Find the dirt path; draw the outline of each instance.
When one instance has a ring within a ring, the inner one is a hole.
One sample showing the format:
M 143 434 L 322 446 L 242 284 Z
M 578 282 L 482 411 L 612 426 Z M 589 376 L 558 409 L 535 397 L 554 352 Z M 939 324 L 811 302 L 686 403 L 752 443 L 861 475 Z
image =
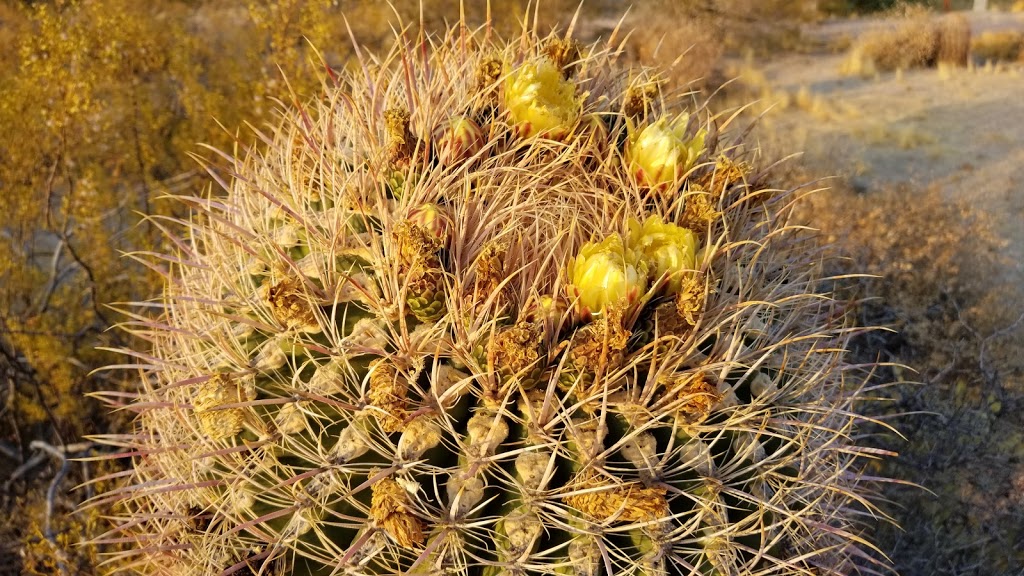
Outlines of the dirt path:
M 797 103 L 766 117 L 764 129 L 773 134 L 787 134 L 787 148 L 805 150 L 805 162 L 822 173 L 838 173 L 850 178 L 855 189 L 867 191 L 905 183 L 920 189 L 938 185 L 949 200 L 962 199 L 991 216 L 996 230 L 1005 240 L 1006 263 L 993 281 L 1024 287 L 1024 65 L 976 66 L 966 69 L 919 70 L 885 74 L 872 78 L 846 77 L 839 73 L 844 55 L 792 55 L 757 65 L 774 95 L 787 95 Z M 1005 29 L 1024 30 L 1024 14 L 971 14 L 972 33 Z M 866 20 L 827 23 L 808 32 L 817 39 L 853 36 L 884 23 Z M 1024 313 L 1024 297 L 1005 313 L 1009 317 Z M 1024 358 L 1016 365 L 1024 367 Z

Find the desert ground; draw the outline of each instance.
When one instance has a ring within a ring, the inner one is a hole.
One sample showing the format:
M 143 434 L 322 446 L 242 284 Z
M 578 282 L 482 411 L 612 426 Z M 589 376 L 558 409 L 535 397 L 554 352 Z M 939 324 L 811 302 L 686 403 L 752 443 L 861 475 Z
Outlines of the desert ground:
M 903 574 L 1024 574 L 1024 417 L 1024 196 L 1024 66 L 972 60 L 967 68 L 946 67 L 879 73 L 866 78 L 839 73 L 848 54 L 821 49 L 755 61 L 753 78 L 742 78 L 750 62 L 737 64 L 735 71 L 768 105 L 760 129 L 768 148 L 805 151 L 796 161 L 804 175 L 835 174 L 806 217 L 851 257 L 848 270 L 866 270 L 883 276 L 868 289 L 882 300 L 873 317 L 903 332 L 901 337 L 865 341 L 880 357 L 909 365 L 890 374 L 914 383 L 891 388 L 878 413 L 907 412 L 907 416 L 890 420 L 906 438 L 906 443 L 892 437 L 884 444 L 901 455 L 887 472 L 924 487 L 894 486 L 886 495 L 894 500 L 890 513 L 904 528 L 885 532 L 882 547 Z M 824 47 L 889 23 L 879 20 L 824 22 L 804 29 L 805 38 Z M 1023 14 L 968 14 L 974 36 L 989 30 L 1024 29 Z

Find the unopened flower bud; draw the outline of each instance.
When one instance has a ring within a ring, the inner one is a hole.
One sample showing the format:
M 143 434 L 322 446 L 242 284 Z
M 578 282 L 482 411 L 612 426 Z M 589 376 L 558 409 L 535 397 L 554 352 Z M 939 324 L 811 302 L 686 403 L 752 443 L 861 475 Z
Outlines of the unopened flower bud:
M 419 227 L 427 232 L 430 236 L 439 240 L 442 247 L 446 244 L 449 234 L 451 226 L 451 220 L 443 208 L 433 203 L 428 203 L 420 206 L 411 211 L 408 217 L 408 221 L 419 226 Z
M 677 182 L 694 164 L 704 149 L 705 132 L 701 130 L 692 138 L 687 138 L 686 131 L 689 116 L 684 114 L 670 124 L 664 117 L 638 131 L 630 136 L 626 149 L 626 158 L 631 170 L 642 184 L 652 188 L 669 185 Z
M 435 133 L 435 148 L 438 159 L 443 166 L 450 167 L 466 161 L 479 151 L 484 145 L 486 141 L 485 134 L 482 128 L 473 120 L 464 116 L 455 116 L 444 123 Z

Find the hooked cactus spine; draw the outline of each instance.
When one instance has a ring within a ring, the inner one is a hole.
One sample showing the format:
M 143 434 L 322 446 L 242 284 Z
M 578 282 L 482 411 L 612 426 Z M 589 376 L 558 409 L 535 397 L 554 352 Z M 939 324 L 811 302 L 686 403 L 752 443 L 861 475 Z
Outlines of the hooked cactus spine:
M 101 498 L 118 501 L 124 513 L 112 536 L 133 543 L 117 561 L 145 574 L 478 574 L 694 575 L 850 573 L 863 555 L 859 521 L 867 504 L 854 433 L 859 384 L 842 351 L 849 334 L 840 306 L 825 294 L 814 238 L 786 222 L 794 191 L 775 190 L 746 160 L 757 155 L 741 144 L 723 147 L 719 136 L 730 127 L 703 109 L 677 113 L 649 75 L 623 69 L 613 43 L 582 49 L 568 37 L 539 38 L 526 29 L 520 42 L 504 45 L 462 27 L 414 48 L 403 35 L 388 56 L 342 76 L 305 110 L 289 110 L 263 149 L 234 160 L 222 194 L 184 200 L 195 210 L 166 265 L 167 286 L 159 316 L 136 315 L 129 328 L 151 343 L 151 351 L 134 352 L 142 378 L 135 435 L 109 437 L 133 459 L 130 486 Z

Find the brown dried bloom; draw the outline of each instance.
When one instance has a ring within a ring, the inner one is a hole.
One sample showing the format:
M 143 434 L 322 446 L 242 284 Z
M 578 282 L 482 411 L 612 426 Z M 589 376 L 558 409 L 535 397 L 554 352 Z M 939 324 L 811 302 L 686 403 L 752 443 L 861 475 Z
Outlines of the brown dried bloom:
M 694 274 L 684 278 L 675 302 L 678 317 L 691 326 L 696 326 L 698 318 L 703 311 L 706 303 L 707 293 L 704 276 L 700 274 Z
M 577 331 L 572 338 L 565 367 L 559 379 L 559 384 L 564 390 L 577 386 L 576 395 L 582 398 L 596 396 L 597 392 L 613 393 L 622 382 L 608 382 L 608 389 L 597 389 L 603 383 L 596 379 L 596 375 L 612 372 L 621 367 L 625 360 L 625 353 L 631 333 L 622 326 L 622 310 L 614 307 L 609 309 L 601 317 Z M 599 401 L 595 398 L 595 402 L 589 402 L 585 410 L 592 410 Z
M 287 329 L 298 329 L 310 332 L 320 332 L 320 326 L 315 313 L 310 304 L 312 299 L 303 291 L 302 281 L 292 278 L 287 278 L 269 288 L 267 295 L 267 300 L 275 319 Z
M 551 38 L 544 45 L 541 50 L 542 54 L 548 57 L 558 68 L 562 70 L 564 77 L 568 78 L 574 74 L 576 66 L 574 63 L 580 59 L 580 46 L 579 42 L 573 39 Z
M 656 329 L 656 333 L 660 338 L 671 337 L 679 337 L 684 335 L 692 329 L 693 325 L 680 316 L 675 302 L 674 301 L 660 303 L 654 310 L 653 315 L 654 329 Z
M 573 367 L 594 371 L 599 368 L 614 369 L 621 365 L 631 332 L 622 326 L 622 310 L 617 308 L 609 308 L 606 314 L 579 330 L 573 337 L 569 355 L 569 362 Z
M 536 363 L 540 357 L 540 348 L 542 333 L 540 328 L 536 323 L 526 322 L 519 322 L 515 326 L 504 329 L 497 333 L 489 343 L 488 358 L 497 369 L 515 374 L 527 369 Z
M 424 227 L 418 224 L 408 221 L 403 221 L 396 226 L 392 234 L 403 273 L 418 265 L 427 268 L 435 268 L 440 266 L 437 254 L 441 247 L 441 240 Z
M 405 378 L 391 363 L 384 359 L 379 359 L 372 362 L 369 367 L 370 371 L 369 386 L 367 393 L 367 402 L 381 411 L 373 411 L 382 429 L 387 433 L 397 432 L 402 428 L 406 415 L 408 384 Z
M 245 411 L 242 407 L 226 408 L 221 407 L 255 400 L 255 390 L 244 386 L 227 374 L 214 374 L 200 386 L 192 402 L 194 412 L 198 415 L 201 431 L 214 441 L 230 438 L 240 433 L 247 416 Z
M 387 144 L 388 162 L 396 167 L 408 164 L 412 157 L 415 145 L 415 138 L 409 130 L 409 120 L 410 116 L 407 110 L 396 108 L 390 108 L 384 112 L 385 125 L 387 136 Z
M 734 184 L 744 180 L 751 170 L 750 165 L 744 162 L 737 162 L 722 154 L 717 160 L 714 169 L 704 174 L 694 182 L 700 188 L 709 192 L 713 198 L 721 197 L 725 190 Z
M 666 518 L 671 514 L 666 497 L 667 490 L 663 488 L 645 487 L 637 482 L 633 482 L 615 485 L 591 473 L 586 473 L 572 485 L 577 493 L 567 496 L 565 500 L 569 506 L 601 521 L 611 521 L 627 523 L 648 522 Z
M 624 98 L 624 105 L 623 112 L 627 117 L 635 119 L 643 118 L 652 111 L 653 104 L 658 94 L 658 88 L 656 84 L 652 83 L 647 83 L 637 86 L 632 86 L 627 89 Z
M 689 422 L 698 422 L 703 420 L 709 415 L 711 410 L 722 399 L 716 386 L 707 380 L 704 373 L 698 373 L 678 379 L 670 392 L 674 393 L 675 399 L 681 401 L 678 407 L 679 413 L 683 414 Z
M 477 90 L 490 96 L 496 96 L 496 89 L 502 76 L 503 62 L 498 56 L 491 56 L 482 59 L 477 68 L 476 77 Z
M 541 357 L 541 348 L 543 340 L 542 323 L 521 321 L 514 326 L 500 330 L 491 338 L 487 345 L 487 362 L 489 367 L 496 371 L 499 382 L 507 382 L 518 376 L 523 387 L 527 389 L 531 388 L 536 384 L 540 371 L 538 363 Z M 492 390 L 490 396 L 501 396 L 498 390 Z
M 712 194 L 697 184 L 690 186 L 689 192 L 686 196 L 684 211 L 679 225 L 692 230 L 698 234 L 702 235 L 706 233 L 709 225 L 720 217 L 721 213 L 715 209 Z
M 411 512 L 409 494 L 397 481 L 390 477 L 385 477 L 375 483 L 371 489 L 372 494 L 369 515 L 376 525 L 394 539 L 399 546 L 409 548 L 424 541 L 425 537 L 423 522 Z M 371 470 L 370 476 L 376 475 L 377 470 Z
M 493 293 L 505 278 L 504 267 L 503 263 L 508 252 L 508 244 L 500 241 L 493 241 L 486 244 L 482 249 L 476 260 L 476 268 L 477 290 L 483 293 Z

